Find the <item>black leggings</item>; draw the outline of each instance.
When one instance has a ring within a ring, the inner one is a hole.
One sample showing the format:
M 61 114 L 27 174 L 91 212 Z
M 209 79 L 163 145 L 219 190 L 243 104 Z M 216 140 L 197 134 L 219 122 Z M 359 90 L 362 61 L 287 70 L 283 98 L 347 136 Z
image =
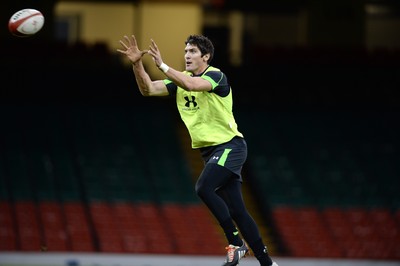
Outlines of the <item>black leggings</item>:
M 243 237 L 250 246 L 261 238 L 256 223 L 247 210 L 244 203 L 241 190 L 241 183 L 236 175 L 229 170 L 217 164 L 211 163 L 205 165 L 204 169 L 196 183 L 195 189 L 197 194 L 210 210 L 220 224 L 221 224 L 230 219 L 234 221 L 240 232 Z

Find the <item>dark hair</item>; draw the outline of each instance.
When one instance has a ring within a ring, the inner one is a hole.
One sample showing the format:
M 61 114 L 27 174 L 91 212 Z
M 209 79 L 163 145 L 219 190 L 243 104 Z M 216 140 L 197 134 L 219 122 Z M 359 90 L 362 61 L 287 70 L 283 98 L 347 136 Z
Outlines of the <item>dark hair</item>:
M 201 55 L 204 56 L 205 54 L 209 54 L 210 56 L 207 62 L 209 63 L 212 61 L 214 53 L 214 48 L 213 44 L 211 40 L 205 36 L 201 35 L 190 35 L 185 42 L 186 45 L 189 44 L 197 46 L 201 52 Z

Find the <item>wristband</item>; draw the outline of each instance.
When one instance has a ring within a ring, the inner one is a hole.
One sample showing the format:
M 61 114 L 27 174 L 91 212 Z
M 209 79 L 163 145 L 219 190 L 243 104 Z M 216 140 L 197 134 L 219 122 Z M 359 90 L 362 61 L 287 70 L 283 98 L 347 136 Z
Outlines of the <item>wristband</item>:
M 169 66 L 163 62 L 159 67 L 159 69 L 165 73 L 169 70 Z

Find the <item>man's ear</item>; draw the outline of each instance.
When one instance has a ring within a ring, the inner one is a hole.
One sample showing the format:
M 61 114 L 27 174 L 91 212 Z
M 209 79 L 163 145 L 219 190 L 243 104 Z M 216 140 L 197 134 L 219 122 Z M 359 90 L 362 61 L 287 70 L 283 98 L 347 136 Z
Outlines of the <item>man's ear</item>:
M 204 60 L 207 61 L 209 60 L 210 56 L 209 54 L 205 54 L 203 57 Z

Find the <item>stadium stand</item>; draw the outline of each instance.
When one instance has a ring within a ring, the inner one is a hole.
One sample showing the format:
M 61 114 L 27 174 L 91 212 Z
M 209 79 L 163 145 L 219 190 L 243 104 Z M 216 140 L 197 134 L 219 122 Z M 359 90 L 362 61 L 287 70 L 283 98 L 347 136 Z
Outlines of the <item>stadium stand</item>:
M 212 255 L 224 253 L 224 236 L 210 215 L 194 194 L 193 178 L 188 160 L 181 150 L 180 135 L 174 103 L 156 99 L 138 98 L 131 71 L 119 65 L 112 56 L 80 46 L 80 54 L 64 47 L 50 48 L 43 59 L 36 52 L 23 60 L 4 54 L 8 78 L 20 81 L 14 88 L 6 87 L 1 90 L 0 120 L 1 124 L 0 149 L 0 251 L 50 251 L 182 254 L 198 254 L 194 244 L 203 245 L 206 236 L 213 239 L 202 252 Z M 249 145 L 249 155 L 245 173 L 250 196 L 255 198 L 256 206 L 269 229 L 278 256 L 400 260 L 400 158 L 398 112 L 391 109 L 399 103 L 392 89 L 398 87 L 398 56 L 377 57 L 346 60 L 343 54 L 330 65 L 329 58 L 317 53 L 308 62 L 309 54 L 296 50 L 286 52 L 285 57 L 271 51 L 262 57 L 269 64 L 243 69 L 229 69 L 237 103 L 234 112 Z M 269 88 L 260 87 L 258 79 L 250 81 L 241 77 L 264 77 L 265 73 L 270 73 Z M 39 72 L 30 62 L 40 62 L 49 72 Z M 352 110 L 328 108 L 343 103 Z M 353 85 L 364 88 L 362 96 L 352 89 Z M 28 83 L 42 84 L 42 88 L 29 89 Z M 376 88 L 382 89 L 373 102 Z M 48 80 L 61 80 L 56 86 Z M 23 79 L 15 73 L 26 73 Z M 309 108 L 297 108 L 304 103 Z M 332 53 L 332 59 L 341 53 Z
M 256 191 L 265 198 L 261 203 L 271 210 L 274 222 L 289 255 L 303 257 L 360 258 L 383 259 L 400 259 L 399 225 L 394 218 L 399 207 L 398 180 L 399 141 L 396 136 L 399 132 L 399 127 L 392 124 L 396 121 L 396 113 L 340 112 L 261 112 L 248 110 L 240 113 L 239 119 L 243 128 L 247 130 L 249 146 L 255 148 L 250 153 L 249 162 Z M 259 128 L 257 132 L 252 131 L 251 126 L 258 122 Z
M 20 108 L 12 111 L 14 117 L 3 130 L 1 180 L 1 250 L 37 251 L 44 247 L 48 251 L 82 251 L 127 253 L 198 254 L 196 246 L 204 244 L 204 234 L 218 240 L 202 251 L 206 254 L 221 254 L 224 240 L 211 216 L 193 194 L 193 181 L 177 144 L 173 115 L 164 112 L 165 119 L 157 124 L 136 120 L 137 108 L 104 108 L 90 107 L 35 109 L 24 110 Z M 271 225 L 283 245 L 281 254 L 298 257 L 398 259 L 400 232 L 398 210 L 398 166 L 394 163 L 398 157 L 398 128 L 388 127 L 394 118 L 389 116 L 374 118 L 348 114 L 332 113 L 324 114 L 267 112 L 259 113 L 248 109 L 237 113 L 239 122 L 248 140 L 250 150 L 246 174 L 257 186 L 251 190 L 263 199 L 257 202 L 270 212 Z M 156 138 L 154 142 L 136 143 L 135 139 L 145 139 L 147 134 L 155 137 L 161 132 L 163 137 Z M 158 113 L 156 109 L 147 114 L 151 121 L 158 121 Z M 253 131 L 250 125 L 261 121 L 264 127 Z
M 7 107 L 14 113 L 2 135 L 1 181 L 2 185 L 1 203 L 4 207 L 0 214 L 3 240 L 9 240 L 6 245 L 2 243 L 2 250 L 38 251 L 44 249 L 49 252 L 66 251 L 126 253 L 196 254 L 196 245 L 204 243 L 204 234 L 221 239 L 202 251 L 207 254 L 223 251 L 222 235 L 215 223 L 194 194 L 194 185 L 183 157 L 179 152 L 174 130 L 172 117 L 164 112 L 164 120 L 156 124 L 150 121 L 158 121 L 158 112 L 148 112 L 149 122 L 142 121 L 135 115 L 141 109 L 132 108 L 92 107 L 79 106 L 74 108 L 54 107 L 45 108 L 17 107 Z M 136 141 L 145 139 L 154 136 L 154 141 Z

